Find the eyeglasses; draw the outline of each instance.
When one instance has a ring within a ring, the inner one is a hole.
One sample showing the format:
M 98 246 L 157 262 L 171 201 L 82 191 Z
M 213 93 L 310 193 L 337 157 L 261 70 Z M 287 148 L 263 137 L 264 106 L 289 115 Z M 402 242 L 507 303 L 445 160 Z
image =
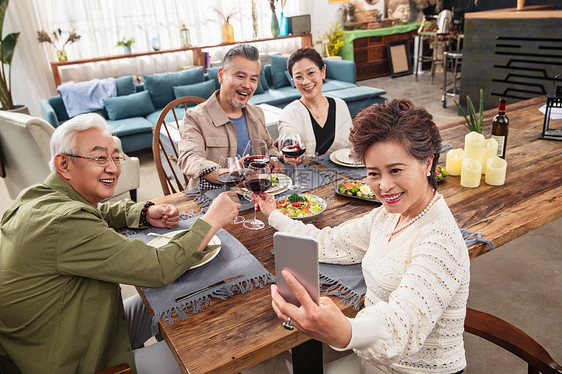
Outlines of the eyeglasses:
M 316 79 L 320 70 L 312 70 L 314 71 L 310 71 L 304 75 L 299 75 L 292 78 L 294 82 L 298 83 L 302 83 L 303 82 L 305 77 L 309 80 L 313 80 Z
M 122 156 L 106 157 L 107 156 L 87 157 L 77 155 L 67 154 L 65 152 L 65 155 L 72 157 L 80 158 L 90 160 L 96 161 L 100 167 L 106 167 L 110 164 L 111 160 L 117 167 L 121 167 L 124 163 L 126 159 Z

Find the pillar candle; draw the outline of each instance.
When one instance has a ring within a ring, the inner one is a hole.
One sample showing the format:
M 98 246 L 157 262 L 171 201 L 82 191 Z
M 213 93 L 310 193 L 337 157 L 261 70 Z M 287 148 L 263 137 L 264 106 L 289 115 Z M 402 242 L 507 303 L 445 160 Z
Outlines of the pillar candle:
M 483 160 L 484 144 L 485 138 L 482 134 L 475 132 L 471 132 L 465 136 L 465 149 L 464 147 L 465 154 L 465 159 L 468 158 L 478 161 L 482 165 Z
M 507 161 L 497 156 L 493 156 L 487 160 L 487 170 L 485 174 L 485 182 L 490 185 L 499 186 L 503 185 L 505 182 L 506 171 L 507 165 Z
M 465 187 L 476 188 L 474 187 L 479 187 L 481 178 L 481 165 L 479 161 L 464 157 L 465 158 L 462 163 L 461 178 L 460 184 Z
M 446 170 L 449 175 L 457 176 L 461 174 L 462 163 L 465 157 L 463 149 L 459 148 L 457 149 L 452 149 L 447 152 L 446 157 Z
M 490 139 L 486 139 L 484 142 L 483 158 L 482 167 L 482 174 L 486 173 L 488 159 L 492 157 L 497 155 L 498 143 L 495 139 L 491 138 Z

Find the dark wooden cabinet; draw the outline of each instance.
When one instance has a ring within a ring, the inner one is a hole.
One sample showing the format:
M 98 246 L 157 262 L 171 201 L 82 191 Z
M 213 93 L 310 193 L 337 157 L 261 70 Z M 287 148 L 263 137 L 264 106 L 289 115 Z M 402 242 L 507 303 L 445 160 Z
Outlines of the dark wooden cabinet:
M 410 32 L 398 33 L 380 36 L 373 36 L 358 38 L 353 41 L 353 48 L 354 60 L 356 64 L 357 80 L 361 80 L 390 75 L 390 70 L 386 46 L 386 43 L 403 40 L 408 40 L 410 48 L 411 56 L 413 56 L 413 52 L 414 38 L 417 34 L 417 30 L 411 30 Z

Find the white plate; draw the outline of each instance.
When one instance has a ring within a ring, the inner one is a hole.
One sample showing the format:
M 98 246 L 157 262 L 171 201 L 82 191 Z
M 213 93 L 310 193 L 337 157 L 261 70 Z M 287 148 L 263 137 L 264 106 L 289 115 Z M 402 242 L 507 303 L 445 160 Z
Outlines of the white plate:
M 289 218 L 300 220 L 307 220 L 315 217 L 325 211 L 327 207 L 327 203 L 326 200 L 319 196 L 310 194 L 302 193 L 301 196 L 306 196 L 317 199 L 322 205 L 323 206 L 321 211 L 315 214 L 306 216 L 304 217 L 291 217 Z
M 285 192 L 292 184 L 291 178 L 284 174 L 271 174 L 274 175 L 279 179 L 279 183 L 274 183 L 271 188 L 266 191 L 269 195 L 276 195 Z M 236 192 L 240 195 L 245 195 L 250 193 L 250 191 L 244 187 L 243 188 L 237 187 L 233 187 L 232 190 Z
M 365 165 L 364 164 L 346 163 L 343 162 L 338 159 L 339 155 L 340 152 L 345 151 L 349 152 L 349 149 L 341 149 L 331 153 L 329 157 L 332 162 L 338 165 L 346 167 L 357 167 L 355 168 L 361 167 L 365 167 Z
M 217 256 L 222 248 L 220 239 L 215 235 L 211 239 L 208 245 L 218 245 L 220 246 L 208 253 L 200 260 L 194 263 L 190 268 L 191 269 L 199 267 L 209 262 Z M 160 247 L 168 243 L 172 237 L 181 232 L 188 231 L 186 230 L 176 230 L 162 235 L 157 237 L 146 244 L 155 247 Z

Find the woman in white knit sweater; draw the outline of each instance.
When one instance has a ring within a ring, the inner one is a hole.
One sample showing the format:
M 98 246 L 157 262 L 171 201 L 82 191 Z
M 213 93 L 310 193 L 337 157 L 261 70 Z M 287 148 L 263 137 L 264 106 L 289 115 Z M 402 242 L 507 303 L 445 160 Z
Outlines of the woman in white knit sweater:
M 320 245 L 320 261 L 343 264 L 361 263 L 366 284 L 365 307 L 353 318 L 346 318 L 329 297 L 322 297 L 319 306 L 313 302 L 303 288 L 287 270 L 283 271 L 283 275 L 296 293 L 300 295 L 301 307 L 288 304 L 272 285 L 273 308 L 283 322 L 290 318 L 294 326 L 313 338 L 329 344 L 337 350 L 353 349 L 361 360 L 362 373 L 458 373 L 463 371 L 466 365 L 463 341 L 463 328 L 469 284 L 469 258 L 468 251 L 459 229 L 442 195 L 436 192 L 435 170 L 441 146 L 441 138 L 430 114 L 424 108 L 416 108 L 409 100 L 395 100 L 384 104 L 371 106 L 356 116 L 350 138 L 356 158 L 366 163 L 367 181 L 382 205 L 364 216 L 343 226 L 320 229 L 289 218 L 278 212 L 267 195 L 255 196 L 263 213 L 269 218 L 269 224 L 278 230 L 316 237 Z
M 319 53 L 314 48 L 300 48 L 292 53 L 287 62 L 288 71 L 292 78 L 298 91 L 303 96 L 298 100 L 294 101 L 286 106 L 281 113 L 278 125 L 279 134 L 286 132 L 299 132 L 307 148 L 304 156 L 319 155 L 339 149 L 351 146 L 348 138 L 352 121 L 347 104 L 339 98 L 328 98 L 322 95 L 322 87 L 326 74 L 326 67 Z

